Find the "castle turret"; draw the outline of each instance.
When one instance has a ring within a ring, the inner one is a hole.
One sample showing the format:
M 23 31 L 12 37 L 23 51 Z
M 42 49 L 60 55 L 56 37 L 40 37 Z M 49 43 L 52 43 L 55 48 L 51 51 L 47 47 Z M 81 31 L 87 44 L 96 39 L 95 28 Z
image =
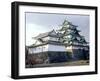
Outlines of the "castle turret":
M 61 38 L 59 40 L 65 44 L 67 52 L 71 54 L 71 58 L 74 60 L 83 59 L 88 59 L 89 55 L 88 57 L 88 52 L 89 48 L 87 44 L 88 44 L 84 37 L 85 36 L 80 35 L 79 31 L 80 33 L 81 31 L 76 28 L 79 26 L 74 25 L 70 22 L 66 20 L 64 20 L 64 21 L 61 26 L 62 27 L 58 30 L 58 34 L 62 35 L 61 36 Z

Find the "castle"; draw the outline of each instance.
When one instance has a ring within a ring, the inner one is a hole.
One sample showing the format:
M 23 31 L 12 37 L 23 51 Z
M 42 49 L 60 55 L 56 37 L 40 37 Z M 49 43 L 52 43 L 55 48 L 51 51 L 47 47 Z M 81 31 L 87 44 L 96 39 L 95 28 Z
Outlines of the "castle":
M 81 60 L 88 60 L 89 58 L 89 46 L 84 37 L 85 36 L 83 36 L 78 33 L 81 31 L 76 28 L 78 27 L 74 25 L 70 22 L 66 20 L 64 20 L 64 22 L 62 24 L 60 29 L 56 30 L 54 30 L 54 29 L 48 32 L 42 33 L 41 33 L 37 36 L 32 38 L 37 41 L 32 45 L 30 46 L 26 46 L 28 51 L 27 53 L 29 53 L 26 55 L 29 55 L 34 58 L 36 62 L 41 64 L 44 63 L 57 63 L 70 61 Z M 35 63 L 34 61 L 33 65 Z

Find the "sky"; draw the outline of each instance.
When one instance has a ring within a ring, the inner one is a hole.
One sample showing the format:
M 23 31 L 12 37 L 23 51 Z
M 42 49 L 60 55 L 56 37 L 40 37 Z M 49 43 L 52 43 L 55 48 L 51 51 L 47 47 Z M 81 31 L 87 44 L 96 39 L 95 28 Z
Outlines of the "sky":
M 25 12 L 26 22 L 25 20 L 26 24 L 26 45 L 29 45 L 27 46 L 34 44 L 36 40 L 35 40 L 31 37 L 34 37 L 41 33 L 43 33 L 53 30 L 53 29 L 57 30 L 62 27 L 60 26 L 63 22 L 65 19 L 71 22 L 72 22 L 73 25 L 77 25 L 78 26 L 77 29 L 81 31 L 80 34 L 84 36 L 87 42 L 89 42 L 89 15 L 82 15 L 76 14 L 78 15 L 72 14 L 59 14 L 43 13 L 37 13 L 27 12 L 26 14 Z

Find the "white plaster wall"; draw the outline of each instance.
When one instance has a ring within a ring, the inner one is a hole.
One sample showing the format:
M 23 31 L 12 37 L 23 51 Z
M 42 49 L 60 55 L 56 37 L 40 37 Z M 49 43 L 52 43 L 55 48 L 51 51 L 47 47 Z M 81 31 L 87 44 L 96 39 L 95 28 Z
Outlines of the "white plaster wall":
M 68 46 L 70 47 L 66 47 L 66 49 L 72 49 L 72 46 Z
M 65 46 L 59 45 L 60 46 L 56 45 L 50 45 L 49 43 L 48 47 L 48 51 L 66 51 Z
M 58 38 L 53 37 L 49 37 L 49 40 L 56 41 L 58 41 Z
M 29 53 L 32 53 L 30 54 L 35 53 L 43 52 L 50 51 L 63 51 L 61 52 L 66 51 L 65 46 L 59 45 L 60 46 L 56 45 L 47 44 L 49 45 L 45 45 L 33 48 L 29 48 Z
M 46 37 L 42 39 L 45 41 L 50 40 L 54 41 L 58 41 L 58 38 L 54 37 Z
M 29 48 L 29 53 L 37 53 L 41 52 L 48 51 L 48 45 L 44 45 L 42 46 L 41 46 L 33 48 Z
M 70 47 L 66 47 L 66 49 L 83 49 L 84 48 L 88 50 L 88 48 L 86 47 L 74 46 L 68 46 Z

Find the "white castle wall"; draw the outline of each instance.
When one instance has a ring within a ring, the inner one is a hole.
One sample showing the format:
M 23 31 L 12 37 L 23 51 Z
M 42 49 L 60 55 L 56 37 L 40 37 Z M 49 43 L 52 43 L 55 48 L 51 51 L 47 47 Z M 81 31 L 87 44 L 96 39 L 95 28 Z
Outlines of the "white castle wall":
M 41 38 L 45 41 L 49 40 L 54 41 L 58 41 L 58 38 L 52 37 L 44 37 L 46 38 Z
M 65 46 L 59 45 L 54 45 L 48 44 L 46 45 L 40 46 L 33 48 L 29 48 L 29 53 L 36 53 L 49 51 L 61 51 L 62 52 L 66 51 Z
M 49 43 L 48 47 L 48 51 L 66 51 L 65 46 L 61 45 L 50 45 Z

